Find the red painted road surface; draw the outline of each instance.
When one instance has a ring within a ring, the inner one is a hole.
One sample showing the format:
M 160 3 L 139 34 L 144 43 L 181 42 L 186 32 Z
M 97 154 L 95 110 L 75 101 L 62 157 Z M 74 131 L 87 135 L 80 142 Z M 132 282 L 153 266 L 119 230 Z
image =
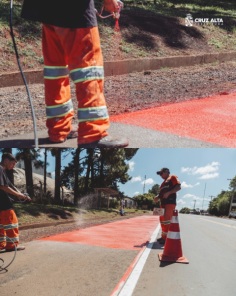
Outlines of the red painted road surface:
M 68 242 L 84 244 L 104 247 L 109 248 L 121 249 L 128 250 L 135 250 L 143 248 L 149 240 L 152 234 L 156 228 L 159 222 L 159 216 L 142 216 L 124 220 L 87 228 L 61 234 L 44 238 L 43 240 L 51 241 Z
M 236 92 L 233 92 L 222 95 L 213 96 L 202 99 L 196 99 L 184 102 L 174 104 L 170 104 L 154 108 L 119 115 L 115 116 L 111 116 L 111 121 L 126 124 L 138 126 L 162 132 L 167 132 L 172 134 L 216 144 L 225 147 L 236 148 Z

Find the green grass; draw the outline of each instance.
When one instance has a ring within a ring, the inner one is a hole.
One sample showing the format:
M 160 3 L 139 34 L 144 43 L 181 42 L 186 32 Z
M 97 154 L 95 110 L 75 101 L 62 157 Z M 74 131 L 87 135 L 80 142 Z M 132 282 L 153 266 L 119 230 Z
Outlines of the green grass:
M 120 215 L 118 209 L 84 209 L 72 206 L 66 206 L 66 207 L 55 205 L 42 205 L 34 203 L 30 203 L 26 204 L 16 203 L 14 206 L 20 225 L 25 224 L 49 223 L 54 222 L 59 222 L 73 220 L 77 220 L 83 218 L 83 220 L 104 219 L 111 219 Z M 145 211 L 141 210 L 129 209 L 124 209 L 127 214 L 139 215 L 144 213 Z
M 104 19 L 98 19 L 102 50 L 105 61 L 124 59 L 160 57 L 198 53 L 198 48 L 205 48 L 206 52 L 231 50 L 235 50 L 236 40 L 236 0 L 230 0 L 226 1 L 218 0 L 157 0 L 155 5 L 153 0 L 126 0 L 124 3 L 124 9 L 121 13 L 120 24 L 121 31 L 118 35 L 114 30 L 114 21 L 112 18 Z M 21 9 L 21 1 L 14 1 L 13 14 L 13 27 L 19 53 L 21 59 L 25 69 L 30 68 L 39 68 L 43 63 L 43 59 L 41 49 L 41 24 L 33 22 L 28 22 L 20 17 Z M 3 71 L 13 71 L 17 70 L 11 38 L 9 32 L 9 10 L 10 4 L 9 0 L 0 0 L 0 48 L 1 54 L 0 61 Z M 193 18 L 214 18 L 218 17 L 223 19 L 223 26 L 203 26 L 186 27 L 184 20 L 188 13 L 192 14 Z M 101 0 L 96 0 L 95 3 L 97 8 L 101 7 Z

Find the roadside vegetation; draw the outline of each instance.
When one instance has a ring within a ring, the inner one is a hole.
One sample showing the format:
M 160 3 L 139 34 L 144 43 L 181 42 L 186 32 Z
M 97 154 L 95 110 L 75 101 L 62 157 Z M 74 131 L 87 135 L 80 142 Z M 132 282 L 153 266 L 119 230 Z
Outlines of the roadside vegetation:
M 78 149 L 65 148 L 23 149 L 1 148 L 0 153 L 7 152 L 13 153 L 19 163 L 17 170 L 14 175 L 11 171 L 8 176 L 12 183 L 22 192 L 27 192 L 32 199 L 31 203 L 16 202 L 15 207 L 21 223 L 39 223 L 51 221 L 62 221 L 75 220 L 83 217 L 83 219 L 102 219 L 116 217 L 122 215 L 121 209 L 122 201 L 125 201 L 125 215 L 140 215 L 146 212 L 152 213 L 153 207 L 159 207 L 159 204 L 155 204 L 153 200 L 158 194 L 160 190 L 159 185 L 155 184 L 145 193 L 133 196 L 127 196 L 119 189 L 119 183 L 124 184 L 131 180 L 128 162 L 134 157 L 139 148 L 121 149 Z M 221 216 L 228 216 L 231 202 L 236 203 L 236 175 L 231 179 L 228 191 L 223 191 L 217 196 L 212 198 L 207 211 L 210 215 Z M 197 209 L 182 208 L 180 212 L 186 214 L 191 213 L 200 214 L 201 210 Z M 55 172 L 55 178 L 48 171 L 48 166 L 49 162 L 54 164 L 53 172 Z M 67 164 L 63 167 L 62 162 L 65 158 L 69 159 Z M 38 172 L 42 172 L 36 175 L 32 172 Z M 235 211 L 233 207 L 231 210 Z
M 234 218 L 236 218 L 236 207 L 232 206 L 231 207 L 231 203 L 236 204 L 236 176 L 230 180 L 229 189 L 228 191 L 223 191 L 220 193 L 215 197 L 212 196 L 208 208 L 207 213 L 211 215 L 219 217 L 226 216 Z M 181 209 L 180 213 L 190 214 L 203 214 L 206 212 L 199 209 L 191 209 L 186 207 Z
M 112 208 L 108 209 L 104 208 L 96 209 L 85 209 L 74 206 L 63 206 L 51 204 L 49 205 L 34 203 L 23 204 L 21 203 L 15 203 L 14 206 L 20 225 L 41 224 L 62 223 L 66 223 L 77 221 L 84 221 L 82 222 L 91 221 L 95 221 L 99 222 L 105 220 L 110 220 L 117 219 L 121 216 L 118 208 Z M 126 208 L 124 217 L 129 217 L 138 215 L 142 215 L 148 212 L 147 210 L 136 209 L 132 209 Z
M 116 31 L 114 27 L 115 24 L 113 18 L 103 19 L 98 19 L 101 38 L 101 43 L 105 61 L 128 59 L 134 59 L 148 57 L 161 57 L 179 55 L 184 55 L 235 50 L 236 42 L 236 2 L 233 0 L 226 1 L 216 0 L 148 0 L 144 1 L 132 0 L 126 0 L 119 22 L 120 30 Z M 20 17 L 20 13 L 22 4 L 22 0 L 14 1 L 13 12 L 13 23 L 14 33 L 20 57 L 24 69 L 29 69 L 42 68 L 43 64 L 43 59 L 41 49 L 41 25 L 38 23 L 28 22 Z M 10 1 L 6 0 L 1 0 L 0 5 L 0 66 L 1 72 L 10 71 L 18 71 L 16 60 L 9 30 L 9 19 Z M 212 24 L 208 23 L 196 23 L 191 26 L 186 26 L 185 21 L 187 14 L 191 14 L 193 19 L 222 19 L 222 22 Z M 102 1 L 95 0 L 96 9 L 100 10 Z
M 95 220 L 113 219 L 123 215 L 140 215 L 144 213 L 145 209 L 133 202 L 119 190 L 118 182 L 124 184 L 131 179 L 128 173 L 129 166 L 126 164 L 136 153 L 139 149 L 114 149 L 110 150 L 98 149 L 62 149 L 56 148 L 46 149 L 16 149 L 15 156 L 19 163 L 18 173 L 8 172 L 8 176 L 12 183 L 22 192 L 27 192 L 32 199 L 32 202 L 20 202 L 16 199 L 14 206 L 21 224 L 29 224 L 55 222 L 61 222 L 84 219 L 84 221 Z M 55 158 L 55 179 L 50 178 L 47 170 L 48 162 L 52 162 L 52 158 Z M 37 169 L 41 171 L 43 175 L 41 179 L 32 173 Z M 124 213 L 121 213 L 121 200 L 126 198 Z M 69 157 L 70 160 L 66 166 L 62 166 L 63 159 Z M 12 149 L 0 149 L 0 152 L 9 152 L 13 153 Z M 18 179 L 17 186 L 14 181 Z

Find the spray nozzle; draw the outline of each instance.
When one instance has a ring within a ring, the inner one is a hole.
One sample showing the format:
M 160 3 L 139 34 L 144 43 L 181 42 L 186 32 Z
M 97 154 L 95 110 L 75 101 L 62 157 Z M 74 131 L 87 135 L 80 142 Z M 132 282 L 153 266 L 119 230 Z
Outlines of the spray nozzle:
M 119 19 L 120 17 L 120 13 L 124 6 L 123 2 L 122 2 L 118 0 L 117 2 L 118 6 L 118 11 L 113 13 L 113 18 L 115 19 Z
M 114 19 L 118 20 L 120 17 L 120 13 L 124 6 L 123 2 L 119 0 L 117 0 L 118 8 L 119 9 L 115 12 L 114 12 L 111 14 L 104 16 L 102 15 L 104 8 L 103 6 L 100 13 L 95 9 L 96 13 L 99 17 L 104 19 L 105 18 L 111 17 L 111 15 Z

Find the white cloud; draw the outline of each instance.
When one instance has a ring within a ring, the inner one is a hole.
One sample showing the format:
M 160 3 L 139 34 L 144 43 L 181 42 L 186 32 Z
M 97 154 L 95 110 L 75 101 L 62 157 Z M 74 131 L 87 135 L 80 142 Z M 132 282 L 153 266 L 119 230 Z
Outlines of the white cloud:
M 217 172 L 215 173 L 209 173 L 204 175 L 200 177 L 199 178 L 199 179 L 204 180 L 214 179 L 218 177 L 219 175 L 219 173 Z
M 220 163 L 215 161 L 213 161 L 213 162 L 204 166 L 200 167 L 195 166 L 193 167 L 182 167 L 181 170 L 182 173 L 186 173 L 189 175 L 194 175 L 198 176 L 200 180 L 212 179 L 217 178 L 219 175 L 219 169 Z
M 197 198 L 196 195 L 190 194 L 186 194 L 182 196 L 182 198 L 187 199 L 191 198 L 192 199 L 196 199 Z
M 180 205 L 185 205 L 187 203 L 181 199 L 179 199 L 178 201 L 177 199 L 177 204 Z
M 136 196 L 140 194 L 141 193 L 137 191 L 137 192 L 134 193 L 134 196 Z
M 145 180 L 140 183 L 144 185 L 145 182 L 145 185 L 150 185 L 154 184 L 154 180 L 151 178 L 149 178 Z
M 136 176 L 138 177 L 132 177 L 131 181 L 132 183 L 136 182 L 140 182 L 142 180 L 141 176 Z
M 187 184 L 184 180 L 181 184 L 181 187 L 182 189 L 187 188 L 192 188 L 199 185 L 201 184 L 198 182 L 196 184 L 192 185 L 193 184 Z
M 128 161 L 129 169 L 130 171 L 134 171 L 135 162 L 134 161 L 130 161 L 129 163 Z

